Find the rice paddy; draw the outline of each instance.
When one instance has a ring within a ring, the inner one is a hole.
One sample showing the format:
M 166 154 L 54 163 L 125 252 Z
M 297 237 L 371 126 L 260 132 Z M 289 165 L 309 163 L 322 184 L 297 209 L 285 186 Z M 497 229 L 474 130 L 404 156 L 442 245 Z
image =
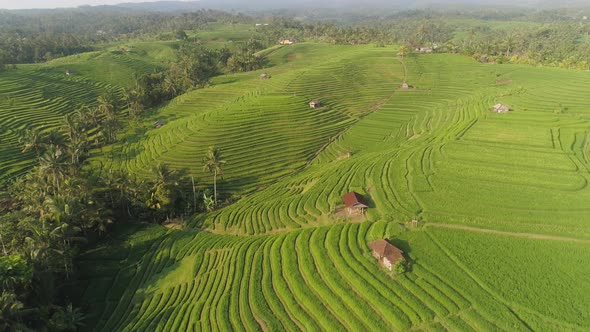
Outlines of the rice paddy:
M 587 261 L 590 257 L 590 201 L 590 160 L 588 151 L 590 108 L 589 73 L 512 65 L 487 65 L 449 54 L 409 56 L 401 62 L 394 48 L 303 43 L 277 49 L 269 55 L 270 67 L 258 72 L 216 77 L 212 86 L 177 97 L 154 116 L 166 120 L 166 126 L 128 135 L 126 140 L 111 147 L 107 156 L 95 155 L 94 160 L 143 175 L 154 162 L 163 161 L 196 177 L 201 186 L 211 185 L 212 177 L 202 172 L 201 158 L 210 145 L 222 148 L 227 162 L 224 179 L 217 184 L 224 195 L 240 195 L 238 202 L 188 221 L 185 230 L 171 230 L 158 226 L 122 226 L 110 244 L 85 253 L 79 258 L 80 281 L 70 289 L 89 314 L 90 325 L 96 331 L 281 330 L 398 330 L 465 331 L 589 330 L 590 298 Z M 380 267 L 372 256 L 366 242 L 387 237 L 404 250 L 412 266 L 404 275 L 396 275 Z M 366 196 L 370 207 L 364 217 L 349 217 L 342 211 L 341 194 L 354 190 Z M 492 113 L 490 107 L 503 102 L 513 110 L 505 114 Z M 311 110 L 307 103 L 319 98 L 325 107 Z M 404 79 L 415 88 L 398 90 Z M 260 72 L 271 73 L 271 80 L 259 80 Z M 417 227 L 407 222 L 415 218 L 421 221 Z
M 22 154 L 19 139 L 26 129 L 36 128 L 45 131 L 56 128 L 60 125 L 64 115 L 74 112 L 82 105 L 94 105 L 98 96 L 108 91 L 116 91 L 116 88 L 104 83 L 73 76 L 66 76 L 63 71 L 41 69 L 34 66 L 24 66 L 15 71 L 7 71 L 0 74 L 0 185 L 29 169 L 34 160 L 34 152 Z

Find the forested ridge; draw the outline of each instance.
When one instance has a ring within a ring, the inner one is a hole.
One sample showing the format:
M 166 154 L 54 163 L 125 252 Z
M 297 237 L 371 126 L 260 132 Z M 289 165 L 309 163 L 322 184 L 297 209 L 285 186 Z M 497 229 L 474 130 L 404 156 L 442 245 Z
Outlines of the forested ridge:
M 436 45 L 439 51 L 463 53 L 482 61 L 522 63 L 588 69 L 590 42 L 590 22 L 582 9 L 574 12 L 556 10 L 531 12 L 523 10 L 487 11 L 464 10 L 448 11 L 427 10 L 403 12 L 381 17 L 361 15 L 347 16 L 348 20 L 328 22 L 315 20 L 311 14 L 308 20 L 295 19 L 284 15 L 258 17 L 254 15 L 234 14 L 210 10 L 202 10 L 192 13 L 161 13 L 134 11 L 122 9 L 83 8 L 46 11 L 0 11 L 0 65 L 23 63 L 43 62 L 59 57 L 96 49 L 100 44 L 135 39 L 175 39 L 179 30 L 195 30 L 214 22 L 228 24 L 264 22 L 268 24 L 260 27 L 257 37 L 268 47 L 281 38 L 295 38 L 301 40 L 314 40 L 340 44 L 405 44 L 412 48 L 425 45 Z

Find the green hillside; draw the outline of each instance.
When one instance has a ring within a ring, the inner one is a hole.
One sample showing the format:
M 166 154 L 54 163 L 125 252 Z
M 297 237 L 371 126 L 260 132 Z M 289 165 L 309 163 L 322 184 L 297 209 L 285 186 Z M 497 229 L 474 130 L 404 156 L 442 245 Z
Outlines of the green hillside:
M 106 48 L 106 50 L 86 53 L 56 59 L 48 63 L 31 65 L 19 65 L 17 70 L 10 70 L 0 73 L 0 185 L 29 168 L 34 162 L 33 152 L 22 154 L 19 140 L 25 130 L 35 128 L 45 132 L 60 126 L 64 116 L 74 112 L 81 106 L 95 106 L 97 97 L 110 92 L 118 93 L 123 87 L 129 87 L 135 84 L 134 76 L 151 72 L 161 67 L 164 61 L 169 61 L 174 54 L 175 43 L 157 43 L 138 42 Z M 128 53 L 120 51 L 121 47 L 129 49 Z
M 71 71 L 72 76 L 81 77 L 88 80 L 107 83 L 119 87 L 132 87 L 135 83 L 134 76 L 139 74 L 148 73 L 164 67 L 164 65 L 175 58 L 174 50 L 178 48 L 179 43 L 173 42 L 130 42 L 125 44 L 107 45 L 100 51 L 79 54 L 56 59 L 42 66 L 47 70 L 53 72 L 59 72 L 63 73 L 67 70 Z
M 118 230 L 116 239 L 79 257 L 81 282 L 71 287 L 71 294 L 80 294 L 95 331 L 137 330 L 406 330 L 463 331 L 588 330 L 590 300 L 587 262 L 590 257 L 590 209 L 583 207 L 590 197 L 588 135 L 590 73 L 522 66 L 482 64 L 461 56 L 445 54 L 411 55 L 400 61 L 395 48 L 304 43 L 278 49 L 269 56 L 270 67 L 262 71 L 217 77 L 213 85 L 178 97 L 152 117 L 167 122 L 161 129 L 147 127 L 111 148 L 106 158 L 96 153 L 93 161 L 143 175 L 153 163 L 164 162 L 195 176 L 200 186 L 211 186 L 211 176 L 202 172 L 201 158 L 211 144 L 221 148 L 228 163 L 219 186 L 224 195 L 240 195 L 238 202 L 188 221 L 185 230 L 171 230 L 158 226 L 137 226 Z M 411 270 L 396 276 L 379 267 L 366 245 L 369 241 L 389 237 L 411 259 Z M 365 195 L 370 207 L 365 217 L 349 217 L 342 208 L 341 195 L 353 190 Z M 513 111 L 500 115 L 489 110 L 496 103 L 506 103 Z M 310 110 L 308 101 L 319 98 L 325 107 Z M 413 88 L 398 89 L 404 78 Z M 258 79 L 261 72 L 272 74 L 269 80 Z M 417 226 L 407 221 L 419 219 Z
M 95 103 L 96 98 L 107 91 L 116 91 L 109 84 L 88 80 L 79 76 L 66 76 L 63 71 L 49 70 L 36 66 L 24 66 L 14 71 L 7 71 L 0 74 L 0 184 L 16 175 L 21 174 L 33 164 L 34 156 L 33 152 L 22 154 L 19 139 L 25 130 L 31 128 L 37 128 L 44 131 L 59 127 L 64 115 L 74 112 L 79 107 L 83 105 L 91 105 Z

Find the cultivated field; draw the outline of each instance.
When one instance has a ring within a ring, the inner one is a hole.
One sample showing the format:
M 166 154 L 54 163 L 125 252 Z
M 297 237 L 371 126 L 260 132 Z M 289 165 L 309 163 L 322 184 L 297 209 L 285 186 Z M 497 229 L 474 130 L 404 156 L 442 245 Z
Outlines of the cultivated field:
M 36 128 L 45 132 L 60 126 L 64 116 L 75 111 L 82 105 L 94 105 L 96 98 L 107 91 L 116 91 L 116 89 L 105 83 L 85 79 L 79 76 L 65 76 L 64 71 L 31 66 L 23 66 L 17 70 L 0 73 L 0 186 L 10 179 L 26 171 L 34 162 L 34 153 L 21 153 L 21 147 L 19 140 L 26 129 Z
M 582 331 L 590 329 L 590 287 L 588 262 L 590 258 L 590 188 L 589 73 L 511 65 L 486 65 L 453 54 L 411 55 L 402 60 L 396 57 L 397 49 L 303 43 L 278 49 L 269 54 L 270 67 L 262 71 L 216 77 L 212 86 L 180 96 L 126 136 L 126 141 L 108 148 L 106 157 L 95 151 L 94 161 L 141 174 L 157 161 L 188 170 L 202 186 L 211 185 L 211 176 L 202 172 L 201 158 L 211 144 L 222 149 L 227 163 L 224 179 L 218 183 L 223 194 L 241 196 L 236 203 L 188 221 L 185 230 L 171 230 L 158 226 L 123 226 L 110 242 L 79 257 L 81 281 L 70 289 L 90 315 L 88 325 L 99 331 L 276 330 L 349 330 L 516 331 L 537 330 Z M 387 237 L 404 250 L 412 264 L 409 272 L 397 276 L 379 267 L 369 252 L 366 242 Z M 370 206 L 365 217 L 349 218 L 342 211 L 341 194 L 354 190 L 366 196 Z M 490 107 L 503 102 L 513 110 L 505 114 L 492 113 Z M 325 107 L 311 110 L 307 104 L 310 99 L 321 99 Z M 152 130 L 148 124 L 158 118 L 166 120 L 164 127 Z M 398 89 L 404 77 L 413 89 Z M 261 72 L 272 74 L 269 80 L 258 79 Z M 407 222 L 414 218 L 421 220 L 417 226 Z
M 135 83 L 131 78 L 138 74 L 148 73 L 160 67 L 165 59 L 171 59 L 173 43 L 157 43 L 137 42 L 122 46 L 109 47 L 105 50 L 80 54 L 56 59 L 45 64 L 19 65 L 17 70 L 11 70 L 0 73 L 0 185 L 29 169 L 33 165 L 35 156 L 33 152 L 21 153 L 21 146 L 19 140 L 26 130 L 35 128 L 47 132 L 60 126 L 65 115 L 75 112 L 81 106 L 95 106 L 97 97 L 110 93 L 119 94 L 122 88 L 131 86 Z M 130 49 L 128 53 L 121 52 L 121 48 Z M 65 75 L 66 71 L 70 71 L 70 75 Z

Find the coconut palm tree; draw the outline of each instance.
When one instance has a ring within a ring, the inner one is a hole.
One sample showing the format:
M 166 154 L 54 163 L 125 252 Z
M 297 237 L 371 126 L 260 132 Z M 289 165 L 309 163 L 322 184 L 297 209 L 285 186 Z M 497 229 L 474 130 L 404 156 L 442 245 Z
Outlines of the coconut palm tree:
M 67 164 L 66 157 L 61 147 L 54 145 L 50 145 L 44 155 L 39 158 L 39 169 L 40 173 L 51 179 L 58 193 L 60 190 L 60 184 L 61 180 L 65 177 L 67 169 Z
M 79 166 L 80 164 L 80 159 L 84 156 L 86 152 L 88 147 L 88 143 L 87 140 L 78 138 L 77 139 L 69 143 L 67 147 L 69 154 L 71 158 L 71 165 L 74 166 Z
M 43 142 L 46 146 L 51 146 L 51 145 L 55 146 L 62 147 L 65 145 L 65 140 L 62 134 L 56 129 L 53 129 L 48 132 L 46 136 L 44 137 Z
M 177 93 L 176 82 L 170 77 L 166 77 L 163 82 L 163 88 L 164 90 L 167 94 L 169 98 L 173 98 L 176 94 Z
M 408 47 L 405 45 L 401 45 L 399 49 L 398 55 L 403 59 L 406 55 L 408 52 Z
M 127 109 L 129 109 L 131 104 L 131 100 L 133 99 L 133 90 L 129 88 L 124 88 L 122 92 L 122 98 L 125 103 Z
M 81 134 L 82 130 L 81 125 L 77 118 L 76 118 L 75 114 L 71 113 L 64 116 L 63 121 L 62 127 L 64 132 L 65 132 L 67 137 L 70 141 L 71 142 L 77 139 L 77 137 Z
M 150 196 L 146 202 L 148 207 L 157 210 L 161 210 L 166 214 L 166 218 L 169 220 L 178 196 L 178 189 L 176 188 L 179 184 L 177 174 L 174 170 L 171 170 L 167 164 L 159 164 L 152 168 L 153 178 L 153 185 L 150 191 Z
M 99 124 L 101 113 L 99 109 L 97 108 L 91 108 L 86 106 L 79 108 L 79 116 L 81 120 L 82 120 L 87 128 L 88 129 L 93 128 L 97 128 Z
M 223 176 L 223 165 L 227 163 L 222 158 L 221 150 L 212 146 L 208 150 L 206 155 L 203 159 L 203 170 L 210 173 L 214 173 L 214 202 L 216 206 L 217 202 L 217 184 L 216 186 L 217 176 L 219 175 Z
M 20 139 L 20 143 L 23 144 L 22 152 L 34 151 L 37 156 L 38 156 L 43 145 L 43 139 L 39 131 L 35 129 L 27 129 L 24 134 Z
M 98 108 L 99 111 L 107 118 L 111 118 L 115 116 L 116 116 L 116 110 L 115 103 L 113 99 L 110 95 L 102 95 L 97 98 Z

